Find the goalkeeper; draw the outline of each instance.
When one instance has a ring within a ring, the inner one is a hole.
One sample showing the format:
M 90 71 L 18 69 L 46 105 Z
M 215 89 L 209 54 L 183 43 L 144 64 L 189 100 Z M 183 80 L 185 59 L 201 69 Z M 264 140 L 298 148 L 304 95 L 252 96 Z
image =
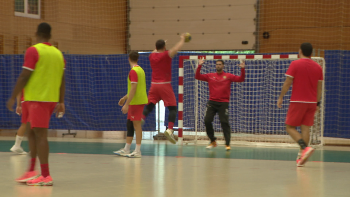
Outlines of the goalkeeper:
M 195 79 L 208 82 L 209 88 L 209 100 L 207 104 L 207 109 L 206 114 L 204 120 L 207 134 L 211 141 L 211 143 L 206 148 L 210 149 L 217 146 L 216 139 L 214 135 L 214 130 L 212 124 L 215 115 L 218 113 L 221 124 L 223 131 L 226 143 L 226 150 L 229 151 L 230 149 L 231 131 L 229 123 L 229 114 L 228 109 L 231 90 L 231 82 L 243 82 L 245 79 L 245 64 L 243 61 L 239 66 L 241 69 L 241 75 L 237 76 L 223 71 L 224 67 L 224 60 L 216 60 L 216 73 L 200 74 L 201 68 L 205 60 L 200 58 L 198 67 L 196 71 Z

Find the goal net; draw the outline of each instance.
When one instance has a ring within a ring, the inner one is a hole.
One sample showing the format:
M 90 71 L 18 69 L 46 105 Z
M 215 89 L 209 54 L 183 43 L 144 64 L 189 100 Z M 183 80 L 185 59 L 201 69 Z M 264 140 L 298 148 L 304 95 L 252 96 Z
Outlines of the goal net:
M 277 100 L 286 77 L 285 74 L 291 62 L 299 57 L 295 54 L 290 55 L 242 55 L 220 56 L 203 56 L 206 60 L 201 69 L 201 74 L 216 72 L 215 62 L 219 59 L 225 60 L 225 72 L 240 75 L 240 60 L 244 58 L 246 66 L 246 75 L 244 83 L 231 83 L 231 93 L 229 105 L 229 121 L 231 129 L 231 144 L 278 146 L 295 146 L 295 144 L 286 131 L 285 126 L 285 119 L 288 109 L 291 92 L 289 90 L 284 99 L 283 106 L 281 109 L 277 107 Z M 209 99 L 209 90 L 207 82 L 196 80 L 194 77 L 200 56 L 181 56 L 179 64 L 179 136 L 180 143 L 208 143 L 204 122 L 204 118 L 206 111 L 206 105 Z M 315 122 L 311 129 L 310 145 L 323 145 L 323 130 L 324 96 L 323 94 L 321 110 L 315 116 Z M 219 142 L 224 143 L 222 128 L 217 114 L 213 122 L 213 127 Z M 321 65 L 325 73 L 325 62 L 324 58 L 316 57 L 311 59 Z

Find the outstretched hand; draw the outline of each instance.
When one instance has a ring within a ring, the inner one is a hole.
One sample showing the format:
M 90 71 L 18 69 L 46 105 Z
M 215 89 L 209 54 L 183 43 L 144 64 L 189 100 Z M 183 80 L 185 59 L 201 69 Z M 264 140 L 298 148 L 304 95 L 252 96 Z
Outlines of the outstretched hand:
M 204 57 L 200 58 L 198 61 L 198 65 L 202 65 L 205 61 Z
M 181 41 L 185 41 L 185 35 L 187 34 L 183 33 L 180 35 L 180 37 Z
M 245 68 L 245 61 L 243 59 L 239 65 L 240 68 Z

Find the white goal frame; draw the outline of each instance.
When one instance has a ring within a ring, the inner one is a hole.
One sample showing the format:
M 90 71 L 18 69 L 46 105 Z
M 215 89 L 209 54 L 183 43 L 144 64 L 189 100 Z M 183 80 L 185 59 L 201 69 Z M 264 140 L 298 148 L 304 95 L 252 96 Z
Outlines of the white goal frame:
M 181 145 L 191 143 L 197 144 L 197 128 L 194 130 L 195 136 L 194 141 L 188 141 L 184 142 L 183 135 L 184 130 L 183 121 L 183 113 L 184 105 L 183 101 L 184 87 L 184 61 L 189 60 L 197 60 L 201 58 L 208 60 L 246 60 L 244 59 L 251 60 L 260 60 L 264 59 L 266 60 L 270 59 L 272 60 L 283 59 L 296 60 L 299 58 L 297 54 L 283 54 L 265 55 L 261 55 L 251 54 L 249 55 L 199 55 L 183 56 L 179 56 L 179 71 L 178 100 L 178 145 Z M 324 145 L 324 138 L 323 140 L 324 132 L 324 124 L 325 90 L 325 80 L 324 78 L 323 83 L 322 100 L 321 104 L 320 117 L 321 132 L 320 143 L 318 146 Z M 296 144 L 281 143 L 254 142 L 240 143 L 233 143 L 232 144 L 246 145 L 271 146 L 296 147 Z M 322 67 L 324 75 L 326 67 L 324 58 L 320 57 L 312 57 L 312 59 L 321 59 L 323 63 Z M 195 118 L 196 124 L 195 122 L 195 127 L 197 127 L 198 115 L 198 110 L 196 110 Z M 310 136 L 310 143 L 312 139 L 313 132 L 311 129 Z M 195 104 L 198 105 L 198 102 Z

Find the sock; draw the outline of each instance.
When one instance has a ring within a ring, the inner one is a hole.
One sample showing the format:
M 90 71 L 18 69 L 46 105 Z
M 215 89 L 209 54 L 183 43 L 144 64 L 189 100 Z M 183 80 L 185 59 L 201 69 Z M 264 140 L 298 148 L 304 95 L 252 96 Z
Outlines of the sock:
M 126 143 L 124 149 L 126 151 L 130 151 L 131 144 Z
M 34 171 L 35 168 L 36 158 L 31 158 L 30 162 L 30 166 L 28 171 L 30 171 L 28 172 Z
M 297 142 L 303 151 L 307 146 L 303 139 L 298 140 Z
M 141 149 L 141 144 L 136 144 L 135 152 L 136 151 L 137 152 L 141 152 L 140 147 Z
M 169 122 L 168 125 L 168 129 L 174 130 L 173 129 L 174 123 L 173 122 Z
M 21 143 L 23 139 L 23 136 L 20 136 L 16 135 L 16 139 L 15 144 L 16 147 L 21 147 Z
M 48 176 L 50 176 L 49 169 L 49 168 L 48 164 L 41 164 L 41 174 L 44 178 Z

